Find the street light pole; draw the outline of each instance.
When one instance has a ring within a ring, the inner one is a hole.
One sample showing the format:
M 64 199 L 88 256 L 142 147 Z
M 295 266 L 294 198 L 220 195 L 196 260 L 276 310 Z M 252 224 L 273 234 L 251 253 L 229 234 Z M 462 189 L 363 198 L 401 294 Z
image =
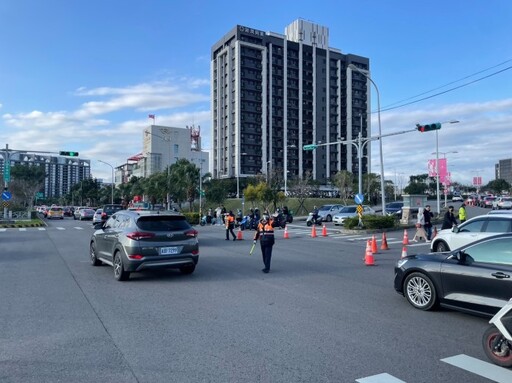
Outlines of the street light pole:
M 380 178 L 382 211 L 382 215 L 385 215 L 385 188 L 384 171 L 383 156 L 382 139 L 381 118 L 380 97 L 380 93 L 378 88 L 375 82 L 370 78 L 369 74 L 357 67 L 353 64 L 349 64 L 348 67 L 353 70 L 355 70 L 360 73 L 364 76 L 374 85 L 377 95 L 377 108 L 378 120 L 379 138 L 380 160 L 380 170 L 381 176 Z
M 111 204 L 115 203 L 114 202 L 114 189 L 115 185 L 114 180 L 114 168 L 111 164 L 101 160 L 99 160 L 97 161 L 107 165 L 111 167 L 112 173 L 112 180 L 111 197 Z
M 266 182 L 268 185 L 269 175 L 269 165 L 271 162 L 270 160 L 266 162 Z

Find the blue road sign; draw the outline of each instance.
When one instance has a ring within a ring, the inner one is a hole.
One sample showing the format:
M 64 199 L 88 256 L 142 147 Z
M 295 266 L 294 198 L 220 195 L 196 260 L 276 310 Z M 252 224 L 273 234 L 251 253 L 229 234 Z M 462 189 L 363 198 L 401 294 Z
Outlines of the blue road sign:
M 362 194 L 356 194 L 355 197 L 355 203 L 358 204 L 362 204 L 364 201 L 364 195 Z
M 12 198 L 12 194 L 8 191 L 3 191 L 1 196 L 2 200 L 7 201 L 8 201 Z

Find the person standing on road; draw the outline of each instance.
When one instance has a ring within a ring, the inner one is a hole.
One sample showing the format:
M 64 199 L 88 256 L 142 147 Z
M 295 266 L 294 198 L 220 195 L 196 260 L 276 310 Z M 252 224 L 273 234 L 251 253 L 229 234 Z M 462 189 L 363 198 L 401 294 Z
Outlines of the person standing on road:
M 426 232 L 427 238 L 427 243 L 431 241 L 432 233 L 432 226 L 431 219 L 433 218 L 433 214 L 431 211 L 431 207 L 430 205 L 426 205 L 424 211 L 423 210 L 424 220 L 424 227 Z
M 425 230 L 425 220 L 423 212 L 424 211 L 423 207 L 418 209 L 418 214 L 417 218 L 418 218 L 416 225 L 416 231 L 414 236 L 412 240 L 412 242 L 418 242 L 419 239 L 423 239 L 427 242 L 427 234 Z
M 466 221 L 467 217 L 465 206 L 466 206 L 464 202 L 462 202 L 462 204 L 459 209 L 458 212 L 459 219 L 460 223 L 462 223 Z
M 448 211 L 445 213 L 441 230 L 448 229 L 450 229 L 458 224 L 454 214 L 454 208 L 453 206 L 449 206 Z
M 273 246 L 275 242 L 273 222 L 268 215 L 264 215 L 261 220 L 257 228 L 256 232 L 254 236 L 254 245 L 259 238 L 264 266 L 262 270 L 263 273 L 268 273 L 270 269 L 272 253 Z
M 226 233 L 226 240 L 229 240 L 230 233 L 233 237 L 233 241 L 237 240 L 236 239 L 236 236 L 234 232 L 235 222 L 235 217 L 232 211 L 228 211 L 230 212 L 225 216 L 224 221 L 225 219 Z

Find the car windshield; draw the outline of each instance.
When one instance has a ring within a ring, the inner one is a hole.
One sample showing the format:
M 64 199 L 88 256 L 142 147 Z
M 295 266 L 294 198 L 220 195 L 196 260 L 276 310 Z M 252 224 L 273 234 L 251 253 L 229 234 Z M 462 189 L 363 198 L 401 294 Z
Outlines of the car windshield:
M 402 204 L 400 203 L 391 203 L 387 205 L 387 208 L 401 208 L 402 206 Z
M 355 206 L 353 207 L 345 207 L 339 211 L 341 212 L 339 213 L 352 213 L 356 212 L 356 208 Z
M 141 216 L 137 221 L 137 225 L 140 229 L 150 231 L 168 231 L 185 230 L 191 227 L 187 221 L 181 216 Z
M 331 209 L 333 205 L 323 205 L 325 206 L 321 206 L 319 210 L 320 211 L 327 211 Z

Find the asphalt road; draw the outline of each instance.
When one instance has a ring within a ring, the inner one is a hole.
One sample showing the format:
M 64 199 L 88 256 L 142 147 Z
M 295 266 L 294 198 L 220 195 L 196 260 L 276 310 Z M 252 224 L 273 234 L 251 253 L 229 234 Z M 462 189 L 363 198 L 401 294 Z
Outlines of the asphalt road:
M 260 249 L 249 255 L 252 233 L 245 231 L 241 241 L 225 241 L 224 228 L 217 226 L 198 227 L 201 251 L 199 264 L 194 275 L 185 276 L 174 270 L 133 274 L 128 282 L 115 282 L 110 266 L 92 267 L 88 261 L 88 242 L 92 230 L 91 223 L 67 220 L 51 221 L 46 229 L 8 229 L 0 231 L 0 287 L 2 294 L 0 309 L 0 382 L 355 382 L 372 383 L 511 382 L 512 372 L 488 364 L 481 346 L 481 337 L 487 325 L 487 319 L 446 310 L 425 312 L 414 309 L 393 290 L 393 266 L 400 256 L 403 230 L 389 233 L 387 239 L 391 249 L 375 255 L 376 266 L 365 266 L 363 260 L 366 237 L 339 233 L 329 224 L 327 236 L 312 238 L 303 221 L 289 226 L 289 239 L 283 239 L 283 230 L 278 230 L 271 272 L 263 275 Z M 428 250 L 427 244 L 415 244 L 408 248 L 408 253 Z M 504 376 L 490 379 L 482 377 L 496 370 Z

